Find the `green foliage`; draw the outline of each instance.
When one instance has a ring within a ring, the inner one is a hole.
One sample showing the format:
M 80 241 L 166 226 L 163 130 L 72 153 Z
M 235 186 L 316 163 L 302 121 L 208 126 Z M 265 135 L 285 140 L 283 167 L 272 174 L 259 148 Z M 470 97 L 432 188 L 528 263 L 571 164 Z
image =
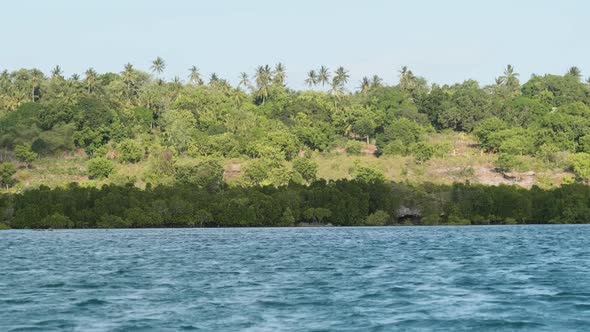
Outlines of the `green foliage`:
M 377 126 L 375 122 L 370 118 L 366 116 L 364 116 L 357 120 L 353 123 L 353 131 L 359 135 L 367 138 L 367 144 L 369 140 L 369 137 L 373 135 Z
M 15 179 L 13 178 L 16 173 L 16 168 L 14 164 L 10 162 L 4 162 L 0 164 L 0 183 L 3 187 L 8 188 L 12 186 L 16 183 Z
M 367 216 L 366 220 L 365 220 L 364 224 L 368 226 L 383 226 L 388 224 L 391 218 L 389 214 L 386 212 L 382 210 L 378 210 L 373 213 Z
M 317 177 L 318 166 L 315 162 L 310 159 L 306 158 L 298 158 L 293 161 L 293 170 L 299 174 L 305 181 L 310 182 L 314 181 Z
M 148 161 L 148 170 L 152 173 L 157 176 L 170 175 L 174 174 L 175 170 L 174 166 L 175 162 L 173 152 L 169 149 L 161 149 L 157 148 L 150 153 L 150 157 Z
M 258 185 L 262 183 L 265 179 L 267 179 L 270 168 L 271 168 L 268 162 L 263 160 L 256 160 L 248 164 L 244 172 L 244 176 L 250 183 Z
M 113 173 L 114 169 L 113 163 L 109 160 L 103 157 L 97 157 L 92 159 L 88 162 L 87 169 L 88 174 L 91 179 L 100 179 L 107 178 Z
M 498 142 L 490 142 L 490 136 L 498 132 L 509 128 L 506 122 L 496 117 L 491 117 L 484 120 L 475 128 L 473 132 L 475 136 L 479 139 L 481 147 L 486 150 L 494 150 L 498 148 Z
M 345 147 L 346 152 L 350 155 L 360 155 L 362 151 L 364 144 L 361 142 L 354 140 L 348 140 Z
M 396 138 L 396 140 L 390 142 L 386 145 L 383 148 L 381 152 L 384 155 L 399 155 L 404 156 L 409 153 L 409 147 L 400 140 Z
M 326 219 L 330 217 L 332 213 L 329 209 L 323 208 L 308 208 L 303 211 L 302 216 L 304 221 L 315 224 L 320 224 L 326 221 Z
M 483 86 L 472 80 L 450 85 L 431 85 L 406 67 L 401 70 L 399 85 L 387 85 L 377 77 L 373 82 L 367 79 L 359 91 L 343 91 L 343 81 L 348 77 L 343 67 L 335 79 L 328 78 L 324 67 L 321 81 L 318 77 L 309 81 L 310 85 L 329 84 L 322 90 L 295 91 L 285 86 L 284 65 L 260 66 L 251 82 L 246 74 L 237 88 L 215 74 L 207 85 L 192 71 L 191 83 L 169 82 L 136 69 L 130 63 L 123 70 L 102 74 L 89 70 L 86 80 L 67 79 L 56 73 L 52 79 L 37 70 L 22 69 L 3 73 L 0 78 L 0 149 L 29 165 L 37 156 L 63 159 L 65 164 L 86 154 L 91 157 L 111 157 L 114 147 L 119 162 L 138 163 L 147 158 L 147 166 L 140 180 L 156 184 L 171 184 L 176 176 L 192 178 L 185 166 L 205 158 L 235 158 L 246 163 L 244 180 L 253 184 L 280 186 L 292 182 L 300 184 L 314 182 L 317 172 L 296 159 L 301 150 L 312 151 L 321 158 L 330 155 L 321 153 L 346 144 L 346 151 L 353 156 L 362 152 L 361 140 L 374 138 L 379 155 L 407 155 L 421 164 L 434 157 L 448 158 L 449 143 L 439 144 L 428 134 L 438 130 L 473 132 L 484 151 L 476 162 L 490 160 L 484 153 L 499 153 L 500 168 L 525 168 L 529 164 L 538 166 L 531 157 L 539 158 L 549 167 L 572 166 L 567 157 L 574 153 L 590 153 L 590 86 L 582 82 L 576 72 L 560 75 L 534 75 L 521 86 L 518 75 L 510 65 L 493 85 Z M 60 163 L 49 166 L 42 158 L 37 169 L 20 171 L 19 178 L 49 179 Z M 120 176 L 110 179 L 109 183 L 135 181 L 128 173 L 145 165 L 126 166 Z M 452 156 L 474 160 L 472 151 L 465 152 L 460 144 L 468 143 L 469 137 L 453 143 L 459 153 Z M 410 172 L 417 174 L 425 167 L 417 167 Z M 175 165 L 175 158 L 183 161 L 181 165 Z M 405 167 L 400 174 L 407 175 L 409 170 Z M 22 181 L 27 187 L 37 185 Z M 431 214 L 431 221 L 441 214 Z M 292 169 L 287 165 L 295 159 Z
M 172 110 L 163 114 L 163 118 L 162 122 L 165 129 L 165 141 L 175 148 L 180 152 L 185 152 L 193 141 L 193 137 L 197 136 L 197 131 L 196 127 L 197 121 L 189 110 Z
M 579 144 L 578 146 L 580 151 L 583 152 L 590 153 L 590 135 L 585 135 L 579 138 Z
M 305 223 L 320 225 L 331 224 L 338 226 L 363 225 L 379 226 L 398 223 L 427 225 L 438 224 L 456 225 L 477 224 L 546 223 L 588 223 L 590 215 L 590 186 L 574 183 L 548 189 L 534 187 L 529 190 L 514 186 L 489 186 L 462 184 L 446 185 L 417 185 L 339 180 L 333 182 L 317 181 L 309 186 L 290 184 L 286 186 L 222 187 L 213 192 L 191 183 L 148 187 L 144 190 L 128 185 L 106 185 L 101 188 L 80 187 L 74 184 L 64 188 L 51 189 L 42 187 L 15 194 L 4 194 L 0 201 L 5 213 L 3 223 L 12 228 L 45 228 L 148 227 L 289 226 Z M 403 211 L 413 211 L 419 215 L 411 219 L 393 219 Z
M 224 170 L 219 161 L 213 159 L 205 160 L 200 162 L 195 165 L 175 165 L 176 178 L 178 182 L 185 184 L 193 184 L 201 188 L 207 189 L 209 192 L 215 191 L 220 189 L 223 183 L 223 174 Z
M 414 122 L 405 118 L 401 118 L 384 128 L 384 132 L 377 136 L 377 146 L 380 152 L 383 153 L 390 150 L 385 148 L 389 143 L 396 142 L 397 145 L 401 144 L 407 146 L 418 142 L 422 140 L 425 130 L 421 126 Z
M 287 185 L 292 180 L 294 175 L 292 170 L 282 165 L 271 169 L 268 175 L 268 179 L 269 183 L 277 187 Z
M 569 161 L 573 170 L 575 175 L 579 178 L 585 181 L 590 180 L 590 154 L 583 152 L 581 153 L 577 153 L 571 156 Z
M 362 182 L 367 183 L 372 183 L 381 182 L 385 181 L 385 177 L 382 172 L 373 168 L 368 167 L 358 166 L 355 172 L 355 179 Z
M 123 162 L 134 163 L 138 162 L 143 158 L 144 152 L 141 146 L 135 141 L 127 139 L 121 142 L 118 147 L 119 159 Z
M 499 154 L 497 159 L 494 164 L 497 170 L 504 173 L 513 171 L 518 169 L 522 167 L 522 164 L 519 159 L 513 155 L 502 153 L 500 154 Z
M 17 145 L 15 148 L 15 155 L 18 160 L 27 164 L 31 164 L 38 156 L 38 154 L 31 150 L 31 147 L 27 145 Z
M 415 158 L 416 162 L 421 163 L 423 163 L 427 161 L 432 158 L 435 152 L 435 148 L 431 145 L 423 142 L 419 142 L 413 145 L 412 144 L 411 150 Z

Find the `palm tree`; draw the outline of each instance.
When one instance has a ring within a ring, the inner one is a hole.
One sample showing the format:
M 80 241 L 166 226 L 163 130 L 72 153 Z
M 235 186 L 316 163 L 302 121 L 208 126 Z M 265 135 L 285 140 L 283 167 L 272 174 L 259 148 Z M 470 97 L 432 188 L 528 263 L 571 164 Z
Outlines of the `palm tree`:
M 131 87 L 134 82 L 135 76 L 135 71 L 132 64 L 128 63 L 124 65 L 124 72 L 123 70 L 122 75 L 123 83 L 124 81 L 127 85 L 127 93 L 129 97 L 131 94 Z
M 500 78 L 506 86 L 513 87 L 519 85 L 518 78 L 519 74 L 514 71 L 514 67 L 512 65 L 508 64 L 505 69 L 504 72 L 503 76 L 500 76 Z
M 32 101 L 35 102 L 36 95 L 36 91 L 39 87 L 41 82 L 44 77 L 44 75 L 41 71 L 37 69 L 33 69 L 31 72 L 32 95 Z
M 216 73 L 212 73 L 209 80 L 209 85 L 211 86 L 215 86 L 221 81 Z
M 330 82 L 330 75 L 329 68 L 326 67 L 322 65 L 319 71 L 317 79 L 318 84 L 322 84 L 322 86 Z
M 336 83 L 336 84 L 341 85 L 343 85 L 342 86 L 348 82 L 348 80 L 349 76 L 347 71 L 341 66 L 336 69 L 334 79 Z
M 188 77 L 190 82 L 193 84 L 198 85 L 202 85 L 203 83 L 199 70 L 196 66 L 193 65 L 189 70 L 190 73 Z
M 245 100 L 244 95 L 240 89 L 238 88 L 233 91 L 233 98 L 235 105 L 237 109 L 241 109 L 242 106 L 244 101 Z
M 373 75 L 373 76 L 371 80 L 371 88 L 374 88 L 381 87 L 383 83 L 383 80 L 377 75 Z
M 53 79 L 63 79 L 61 66 L 57 65 L 51 70 L 52 78 Z
M 308 86 L 309 87 L 315 86 L 318 82 L 318 76 L 315 70 L 310 70 L 307 75 L 308 76 L 305 82 Z
M 360 88 L 360 92 L 363 94 L 369 93 L 368 92 L 371 86 L 371 83 L 368 77 L 367 78 L 366 76 L 362 78 Z
M 280 86 L 284 86 L 285 84 L 286 74 L 286 70 L 284 65 L 280 62 L 275 65 L 275 68 L 273 72 L 274 77 L 273 78 L 273 83 L 276 85 Z
M 573 66 L 569 68 L 567 73 L 566 74 L 574 77 L 578 80 L 580 80 L 582 76 L 581 71 L 578 67 L 574 66 Z
M 165 62 L 162 58 L 158 56 L 152 63 L 152 66 L 150 67 L 153 73 L 157 73 L 157 75 L 161 75 L 164 71 L 166 66 Z M 160 77 L 159 82 L 161 84 L 163 82 L 161 78 Z
M 73 73 L 70 78 L 70 80 L 74 82 L 78 82 L 80 78 L 80 75 L 76 73 Z
M 93 68 L 89 68 L 85 73 L 86 78 L 85 79 L 87 87 L 88 93 L 91 93 L 94 89 L 96 85 L 97 79 L 97 73 Z
M 413 73 L 407 66 L 403 66 L 399 72 L 400 74 L 400 79 L 399 84 L 402 89 L 405 90 L 409 91 L 413 89 L 415 85 L 415 77 Z
M 270 67 L 267 65 L 263 66 L 258 66 L 256 71 L 255 78 L 257 88 L 256 95 L 257 98 L 261 99 L 263 105 L 264 104 L 269 95 L 270 82 L 272 81 L 272 73 Z
M 250 82 L 248 74 L 245 72 L 241 72 L 240 75 L 240 80 L 238 84 L 238 88 L 242 87 L 240 86 L 248 87 L 250 86 Z
M 330 87 L 329 94 L 330 94 L 335 97 L 334 102 L 334 106 L 336 106 L 337 102 L 344 93 L 344 88 L 341 82 L 340 84 L 335 76 L 332 80 L 331 89 Z
M 500 77 L 496 77 L 495 80 L 495 84 L 499 86 L 504 84 L 504 79 L 501 75 Z

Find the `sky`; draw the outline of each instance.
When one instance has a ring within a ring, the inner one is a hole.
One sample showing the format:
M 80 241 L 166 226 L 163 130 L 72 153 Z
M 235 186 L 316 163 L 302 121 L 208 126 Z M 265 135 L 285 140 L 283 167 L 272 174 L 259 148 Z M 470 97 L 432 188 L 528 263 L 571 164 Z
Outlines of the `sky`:
M 163 57 L 167 64 L 165 76 L 187 78 L 189 66 L 196 65 L 206 77 L 214 72 L 233 83 L 239 82 L 239 72 L 253 73 L 257 65 L 283 62 L 286 66 L 289 86 L 301 89 L 307 72 L 325 65 L 332 69 L 343 65 L 350 73 L 351 85 L 355 87 L 362 77 L 377 74 L 390 84 L 398 81 L 398 70 L 405 65 L 430 82 L 442 84 L 474 79 L 486 84 L 491 84 L 507 64 L 513 64 L 523 81 L 532 74 L 563 73 L 571 66 L 578 66 L 585 77 L 590 76 L 590 19 L 590 1 L 578 0 L 478 0 L 413 1 L 381 0 L 350 1 L 346 0 L 205 0 L 29 0 L 25 1 L 2 1 L 0 24 L 0 69 L 38 68 L 46 72 L 56 65 L 60 65 L 66 74 L 82 73 L 91 66 L 100 72 L 121 71 L 125 63 L 130 62 L 139 69 L 148 71 L 152 60 L 157 56 Z

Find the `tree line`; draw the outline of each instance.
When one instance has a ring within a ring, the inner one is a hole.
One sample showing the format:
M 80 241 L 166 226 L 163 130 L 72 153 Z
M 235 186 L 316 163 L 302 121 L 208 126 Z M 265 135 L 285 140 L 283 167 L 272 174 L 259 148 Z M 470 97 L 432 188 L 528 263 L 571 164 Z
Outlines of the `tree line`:
M 395 183 L 369 178 L 326 182 L 322 180 L 306 185 L 292 183 L 284 186 L 227 186 L 216 176 L 200 182 L 188 182 L 171 186 L 148 186 L 144 191 L 132 185 L 106 185 L 101 188 L 82 187 L 75 183 L 63 188 L 42 187 L 21 193 L 0 195 L 0 228 L 33 229 L 58 228 L 133 228 L 156 227 L 237 227 L 319 225 L 352 226 L 418 225 L 466 225 L 556 223 L 587 223 L 590 219 L 590 187 L 583 184 L 571 184 L 549 190 L 534 187 L 529 190 L 513 186 L 488 186 L 464 184 L 444 185 Z
M 256 161 L 250 172 L 254 182 L 272 182 L 269 174 L 285 173 L 285 162 L 293 160 L 303 151 L 327 151 L 344 147 L 350 154 L 360 153 L 366 143 L 375 143 L 378 155 L 395 155 L 412 156 L 419 164 L 437 155 L 444 156 L 451 147 L 425 141 L 429 133 L 445 131 L 465 132 L 475 135 L 485 153 L 498 154 L 497 169 L 507 171 L 521 168 L 523 156 L 534 157 L 547 165 L 572 171 L 581 183 L 590 180 L 590 84 L 583 82 L 580 70 L 573 66 L 563 75 L 534 75 L 522 85 L 514 66 L 508 65 L 491 86 L 482 86 L 474 80 L 448 85 L 430 84 L 407 67 L 400 68 L 398 84 L 388 85 L 377 75 L 363 78 L 356 89 L 348 90 L 350 74 L 343 66 L 332 70 L 325 65 L 309 71 L 305 82 L 311 89 L 300 91 L 289 88 L 285 64 L 260 65 L 252 76 L 242 72 L 236 86 L 214 73 L 206 80 L 195 65 L 188 69 L 186 79 L 165 80 L 162 76 L 166 68 L 166 61 L 158 56 L 153 62 L 149 72 L 139 70 L 129 63 L 119 72 L 98 73 L 90 67 L 83 75 L 74 74 L 66 79 L 60 66 L 56 66 L 48 76 L 37 68 L 0 72 L 0 157 L 5 163 L 0 166 L 3 187 L 10 187 L 14 166 L 9 164 L 18 161 L 29 167 L 39 158 L 84 150 L 89 160 L 89 177 L 109 176 L 110 163 L 133 163 L 148 161 L 153 167 L 153 183 L 167 158 L 247 158 Z

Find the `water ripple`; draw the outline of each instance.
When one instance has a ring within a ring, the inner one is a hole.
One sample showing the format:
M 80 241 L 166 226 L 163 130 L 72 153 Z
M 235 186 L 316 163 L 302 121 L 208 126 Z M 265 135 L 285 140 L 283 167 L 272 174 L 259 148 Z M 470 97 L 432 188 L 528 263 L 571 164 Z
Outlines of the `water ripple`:
M 531 330 L 537 331 L 590 330 L 590 226 L 549 225 L 543 226 L 345 228 L 85 230 L 44 232 L 16 231 L 0 232 L 0 331 L 180 331 L 393 331 L 466 331 Z

